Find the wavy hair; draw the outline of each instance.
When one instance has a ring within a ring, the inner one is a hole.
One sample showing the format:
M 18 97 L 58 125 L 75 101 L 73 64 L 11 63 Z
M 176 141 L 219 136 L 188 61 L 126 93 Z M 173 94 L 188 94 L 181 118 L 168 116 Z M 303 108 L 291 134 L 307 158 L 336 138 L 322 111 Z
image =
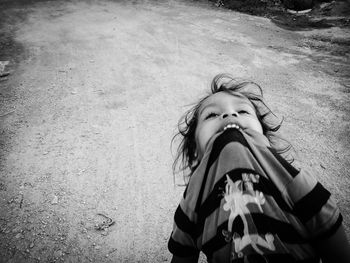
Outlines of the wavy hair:
M 215 76 L 212 81 L 211 86 L 211 92 L 202 98 L 181 117 L 178 123 L 178 132 L 172 139 L 171 146 L 177 137 L 180 137 L 180 142 L 178 146 L 174 162 L 172 167 L 174 174 L 178 171 L 184 171 L 189 169 L 189 175 L 190 177 L 199 164 L 196 154 L 195 132 L 197 127 L 200 107 L 207 98 L 216 93 L 221 92 L 226 92 L 230 94 L 238 92 L 247 98 L 253 105 L 258 119 L 262 126 L 263 133 L 268 139 L 272 148 L 273 148 L 280 154 L 281 154 L 291 163 L 295 159 L 287 157 L 291 147 L 290 143 L 275 134 L 280 128 L 283 121 L 278 118 L 265 103 L 263 97 L 263 90 L 259 85 L 251 81 L 232 77 L 231 75 L 223 73 Z

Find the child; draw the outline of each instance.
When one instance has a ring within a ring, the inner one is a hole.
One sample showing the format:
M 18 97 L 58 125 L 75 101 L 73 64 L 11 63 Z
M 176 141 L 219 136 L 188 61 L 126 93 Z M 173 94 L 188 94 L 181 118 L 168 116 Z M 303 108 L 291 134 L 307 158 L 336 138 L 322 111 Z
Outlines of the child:
M 174 216 L 174 227 L 167 247 L 173 255 L 172 262 L 198 262 L 199 251 L 204 252 L 209 262 L 321 262 L 350 262 L 350 248 L 342 224 L 342 217 L 337 207 L 330 197 L 330 193 L 307 171 L 297 170 L 279 154 L 288 152 L 290 147 L 280 147 L 276 142 L 274 134 L 279 128 L 280 124 L 274 125 L 269 119 L 273 114 L 263 101 L 261 88 L 252 82 L 236 80 L 228 75 L 222 74 L 215 77 L 212 83 L 212 94 L 205 97 L 184 116 L 184 127 L 178 126 L 182 139 L 174 166 L 182 158 L 182 169 L 190 168 L 190 176 L 188 184 Z

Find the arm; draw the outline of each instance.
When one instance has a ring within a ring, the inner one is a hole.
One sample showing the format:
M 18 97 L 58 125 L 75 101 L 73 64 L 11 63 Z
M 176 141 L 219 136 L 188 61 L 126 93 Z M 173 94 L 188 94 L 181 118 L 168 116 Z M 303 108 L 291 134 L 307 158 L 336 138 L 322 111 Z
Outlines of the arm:
M 198 256 L 188 257 L 184 258 L 182 257 L 178 257 L 174 255 L 171 261 L 171 263 L 197 263 L 198 261 Z
M 337 231 L 331 236 L 329 238 L 318 241 L 315 244 L 316 251 L 318 252 L 322 259 L 322 263 L 330 263 L 334 262 L 341 263 L 350 263 L 350 246 L 345 233 L 343 225 L 340 225 Z

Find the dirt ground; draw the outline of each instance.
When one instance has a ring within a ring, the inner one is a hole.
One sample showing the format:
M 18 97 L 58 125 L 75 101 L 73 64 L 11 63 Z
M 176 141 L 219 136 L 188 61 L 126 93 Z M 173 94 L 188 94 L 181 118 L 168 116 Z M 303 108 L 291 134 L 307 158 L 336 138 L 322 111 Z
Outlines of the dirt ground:
M 309 14 L 289 14 L 284 10 L 265 9 L 256 12 L 260 16 L 230 10 L 205 1 L 109 1 L 105 0 L 47 1 L 20 1 L 0 0 L 0 71 L 3 75 L 0 79 L 0 208 L 0 262 L 165 262 L 171 259 L 166 245 L 171 231 L 173 214 L 183 191 L 181 175 L 173 176 L 171 167 L 173 159 L 170 142 L 176 131 L 177 121 L 189 105 L 207 92 L 212 77 L 218 73 L 225 72 L 254 80 L 262 85 L 267 101 L 276 114 L 284 118 L 282 133 L 293 145 L 302 167 L 307 166 L 313 168 L 318 178 L 333 194 L 343 214 L 347 233 L 350 238 L 350 111 L 349 22 L 343 13 L 346 2 L 339 2 L 317 8 Z

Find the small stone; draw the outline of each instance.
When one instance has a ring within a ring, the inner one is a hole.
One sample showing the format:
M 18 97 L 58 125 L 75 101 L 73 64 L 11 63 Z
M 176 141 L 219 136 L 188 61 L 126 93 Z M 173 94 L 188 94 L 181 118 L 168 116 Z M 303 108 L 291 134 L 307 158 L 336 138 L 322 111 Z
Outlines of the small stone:
M 58 197 L 55 195 L 52 200 L 51 203 L 51 204 L 56 205 L 54 204 L 58 204 Z
M 12 230 L 12 233 L 15 233 L 20 231 L 21 229 L 21 227 L 19 226 L 15 228 Z
M 97 245 L 96 247 L 95 245 L 95 249 L 99 250 L 101 247 Z
M 61 257 L 62 255 L 62 251 L 60 250 L 58 250 L 54 252 L 54 257 L 57 258 Z
M 17 239 L 21 238 L 22 234 L 20 233 L 19 233 L 14 237 Z
M 32 243 L 34 242 L 30 243 L 29 248 L 33 248 L 34 247 L 34 243 Z

